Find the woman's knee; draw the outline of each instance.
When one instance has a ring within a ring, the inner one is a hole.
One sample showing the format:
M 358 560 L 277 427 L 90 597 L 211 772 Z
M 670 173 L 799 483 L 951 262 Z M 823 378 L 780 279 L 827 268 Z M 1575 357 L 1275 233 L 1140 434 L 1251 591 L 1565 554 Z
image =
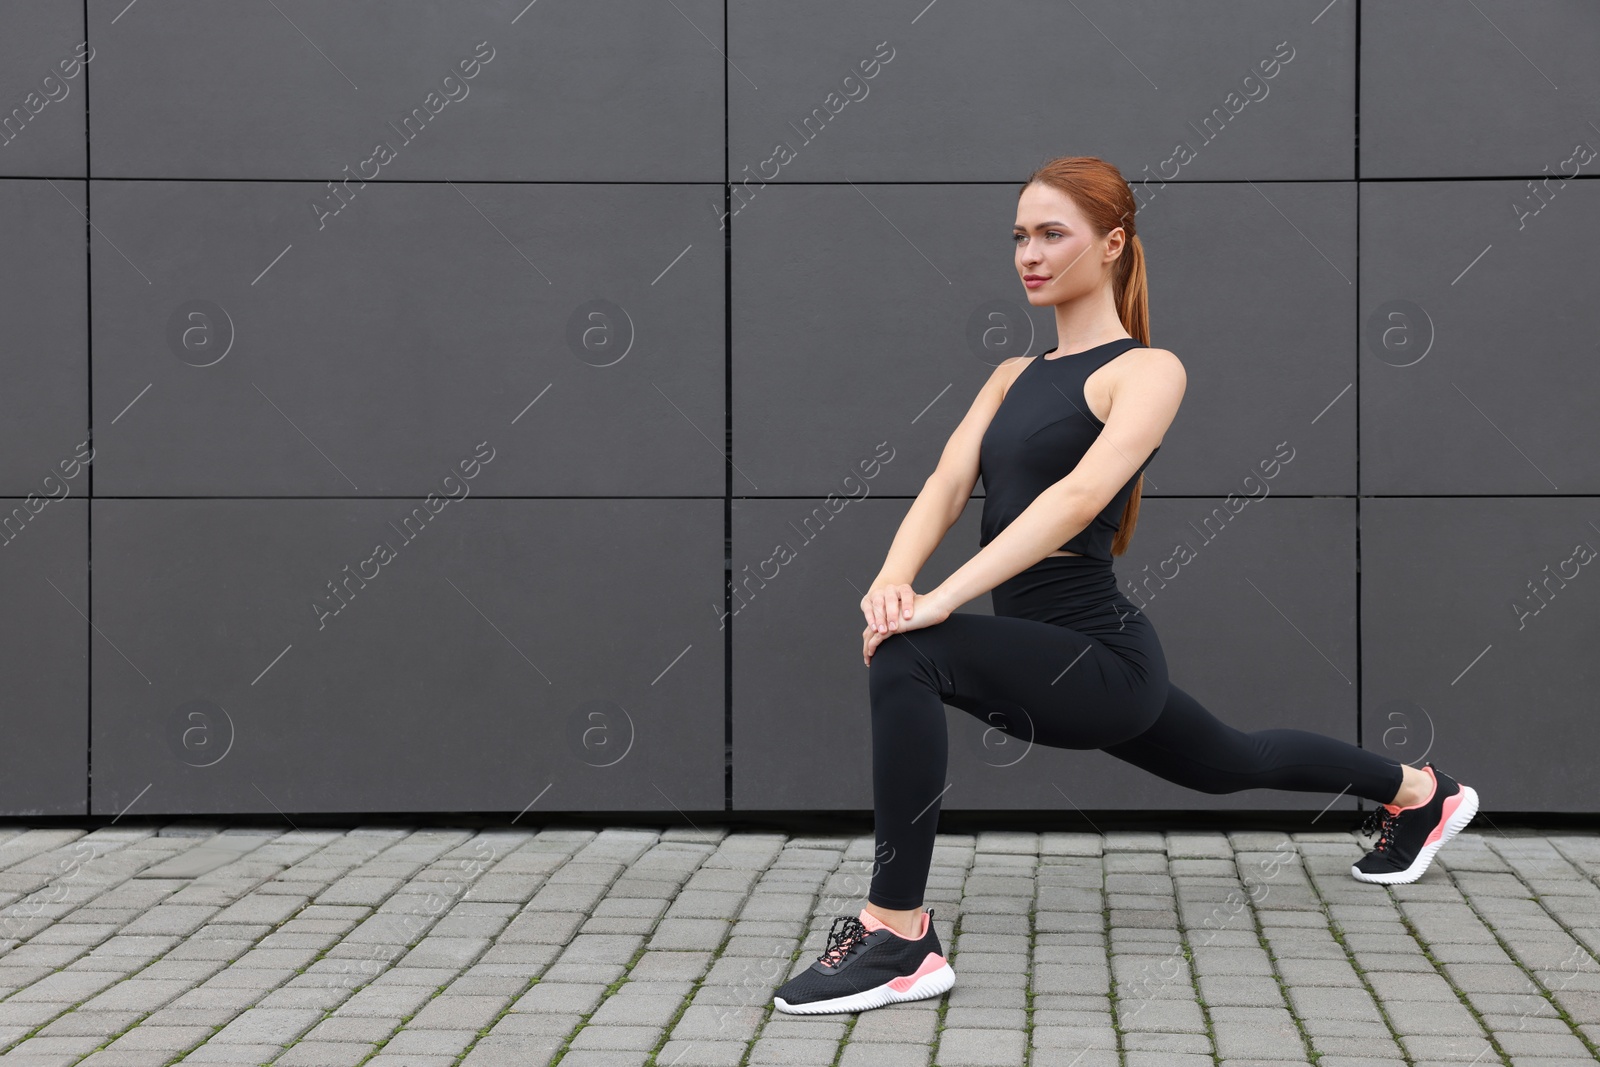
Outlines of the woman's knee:
M 907 633 L 891 634 L 874 649 L 869 665 L 869 684 L 875 693 L 894 687 L 918 683 L 926 684 L 937 691 L 937 685 L 931 684 L 937 670 L 925 649 Z
M 874 678 L 885 675 L 898 675 L 906 673 L 915 668 L 918 658 L 914 646 L 905 633 L 891 633 L 876 646 L 870 658 L 869 671 Z

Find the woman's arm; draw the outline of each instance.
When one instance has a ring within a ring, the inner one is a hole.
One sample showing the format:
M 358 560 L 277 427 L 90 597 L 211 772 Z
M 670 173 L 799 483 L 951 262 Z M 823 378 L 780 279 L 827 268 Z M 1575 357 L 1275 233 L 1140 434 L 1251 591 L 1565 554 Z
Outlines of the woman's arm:
M 1102 431 L 1074 469 L 1039 495 L 1000 534 L 928 594 L 932 603 L 941 610 L 950 611 L 991 590 L 1044 558 L 1082 530 L 1099 514 L 1162 440 L 1179 407 L 1187 383 L 1184 368 L 1172 352 L 1162 349 L 1147 349 L 1139 352 L 1112 389 L 1112 409 Z
M 964 510 L 980 475 L 980 448 L 983 435 L 1022 364 L 1016 360 L 1008 360 L 996 367 L 947 441 L 935 470 L 931 473 L 899 526 L 884 563 L 861 603 L 870 629 L 896 630 L 902 611 L 911 607 L 910 585 Z
M 950 528 L 959 518 L 970 495 L 970 489 L 963 493 L 957 485 L 936 471 L 925 480 L 923 487 L 900 524 L 882 567 L 872 583 L 873 587 L 883 584 L 911 584 Z

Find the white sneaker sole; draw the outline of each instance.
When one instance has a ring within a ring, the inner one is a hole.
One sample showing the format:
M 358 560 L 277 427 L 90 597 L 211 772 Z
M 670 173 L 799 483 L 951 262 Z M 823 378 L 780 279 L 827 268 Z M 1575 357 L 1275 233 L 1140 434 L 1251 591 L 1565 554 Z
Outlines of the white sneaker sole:
M 1437 851 L 1471 821 L 1478 809 L 1479 803 L 1477 792 L 1471 786 L 1461 785 L 1462 800 L 1447 820 L 1443 832 L 1438 840 L 1422 848 L 1411 864 L 1403 870 L 1378 874 L 1363 872 L 1352 864 L 1351 873 L 1354 878 L 1364 882 L 1389 885 L 1396 884 L 1407 884 L 1415 881 L 1424 873 Z
M 862 1011 L 898 1002 L 917 1000 L 940 995 L 952 988 L 955 980 L 955 971 L 946 963 L 939 968 L 925 975 L 903 992 L 896 991 L 887 983 L 873 989 L 843 997 L 797 1005 L 791 1005 L 781 998 L 775 996 L 773 1002 L 778 1010 L 792 1014 L 808 1014 Z

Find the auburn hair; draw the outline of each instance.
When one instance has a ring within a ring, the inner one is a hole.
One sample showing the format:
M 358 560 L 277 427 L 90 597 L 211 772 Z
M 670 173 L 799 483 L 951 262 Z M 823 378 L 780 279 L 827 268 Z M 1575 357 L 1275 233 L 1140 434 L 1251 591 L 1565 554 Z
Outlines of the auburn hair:
M 1017 195 L 1034 183 L 1050 186 L 1070 197 L 1101 238 L 1120 225 L 1128 238 L 1113 268 L 1114 298 L 1123 327 L 1144 346 L 1149 347 L 1148 295 L 1145 258 L 1135 225 L 1137 204 L 1129 185 L 1116 166 L 1094 156 L 1074 156 L 1053 158 L 1030 174 Z M 1136 526 L 1144 478 L 1141 472 L 1127 501 L 1120 526 L 1111 548 L 1112 555 L 1124 554 Z

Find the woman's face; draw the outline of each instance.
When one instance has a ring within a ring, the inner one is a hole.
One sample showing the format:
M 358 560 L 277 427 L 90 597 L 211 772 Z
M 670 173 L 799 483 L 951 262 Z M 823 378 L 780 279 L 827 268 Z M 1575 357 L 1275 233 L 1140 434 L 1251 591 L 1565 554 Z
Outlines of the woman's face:
M 1034 182 L 1025 188 L 1019 199 L 1013 236 L 1016 268 L 1032 306 L 1054 305 L 1091 292 L 1108 282 L 1108 264 L 1122 247 L 1125 231 L 1118 227 L 1099 239 L 1070 197 L 1053 187 Z

